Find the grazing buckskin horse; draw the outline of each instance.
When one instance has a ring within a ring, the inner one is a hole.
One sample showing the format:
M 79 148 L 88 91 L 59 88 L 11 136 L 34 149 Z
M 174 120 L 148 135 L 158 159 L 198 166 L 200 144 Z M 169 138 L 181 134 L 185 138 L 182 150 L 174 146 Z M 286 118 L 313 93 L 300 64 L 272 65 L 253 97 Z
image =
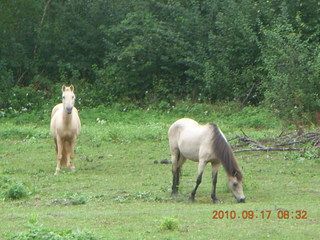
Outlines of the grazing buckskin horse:
M 180 176 L 180 169 L 187 159 L 198 162 L 198 175 L 196 185 L 191 194 L 189 200 L 193 202 L 195 200 L 195 196 L 197 189 L 201 182 L 204 169 L 207 163 L 211 163 L 212 167 L 212 172 L 213 184 L 211 197 L 214 203 L 219 203 L 220 201 L 216 196 L 216 188 L 218 168 L 222 164 L 228 176 L 228 186 L 238 202 L 245 202 L 245 197 L 243 193 L 242 180 L 243 176 L 240 168 L 235 158 L 231 148 L 225 137 L 216 124 L 211 123 L 204 125 L 200 125 L 192 119 L 182 118 L 171 125 L 168 132 L 168 136 L 172 159 L 172 171 L 173 175 L 172 194 L 173 196 L 177 196 Z
M 71 170 L 75 170 L 74 159 L 74 149 L 77 137 L 80 132 L 81 128 L 81 124 L 77 109 L 74 107 L 75 101 L 74 86 L 72 85 L 68 87 L 64 86 L 62 88 L 62 102 L 54 107 L 52 111 L 50 128 L 53 135 L 54 141 L 56 146 L 57 160 L 55 175 L 59 172 L 62 166 L 66 167 Z

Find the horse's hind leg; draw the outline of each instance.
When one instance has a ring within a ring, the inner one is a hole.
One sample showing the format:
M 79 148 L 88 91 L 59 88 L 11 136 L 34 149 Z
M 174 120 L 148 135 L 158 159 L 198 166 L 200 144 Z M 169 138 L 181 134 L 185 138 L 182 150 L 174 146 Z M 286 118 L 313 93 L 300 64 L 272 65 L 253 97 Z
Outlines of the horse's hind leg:
M 178 165 L 179 157 L 180 153 L 179 150 L 174 150 L 176 151 L 172 151 L 172 157 L 171 155 L 172 161 L 172 172 L 173 176 L 172 187 L 172 193 L 171 195 L 175 197 L 178 193 L 178 187 L 177 187 L 179 183 L 179 170 Z
M 181 167 L 186 160 L 180 153 L 179 150 L 175 150 L 172 154 L 172 169 L 173 177 L 172 192 L 172 196 L 177 196 L 178 194 L 178 189 L 180 182 Z
M 211 197 L 213 201 L 213 203 L 220 203 L 220 201 L 216 196 L 216 187 L 217 181 L 218 171 L 219 165 L 214 165 L 212 162 L 212 177 L 213 183 Z
M 198 175 L 195 188 L 193 190 L 190 197 L 189 196 L 189 201 L 192 202 L 196 201 L 195 200 L 195 196 L 197 189 L 200 184 L 202 180 L 202 177 L 204 169 L 206 165 L 206 162 L 204 161 L 199 160 L 198 171 Z

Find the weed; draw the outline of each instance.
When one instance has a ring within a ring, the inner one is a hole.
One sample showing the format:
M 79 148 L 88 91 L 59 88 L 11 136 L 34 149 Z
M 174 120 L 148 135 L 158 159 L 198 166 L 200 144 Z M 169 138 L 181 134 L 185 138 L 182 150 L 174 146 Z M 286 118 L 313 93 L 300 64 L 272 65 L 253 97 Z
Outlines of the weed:
M 315 163 L 319 157 L 319 151 L 318 149 L 311 146 L 312 145 L 307 145 L 304 151 L 305 152 L 290 152 L 282 154 L 284 155 L 286 159 L 295 161 L 297 163 L 302 163 L 307 160 L 311 160 L 315 159 Z
M 147 191 L 145 192 L 140 192 L 136 195 L 132 198 L 134 199 L 149 199 L 151 196 L 151 192 Z
M 122 133 L 119 131 L 120 130 L 115 128 L 113 129 L 111 131 L 111 128 L 108 132 L 109 139 L 113 142 L 118 143 L 116 142 L 120 142 L 123 140 L 121 140 L 123 137 Z
M 244 191 L 253 190 L 255 190 L 259 188 L 258 184 L 254 179 L 253 175 L 249 172 L 246 172 L 244 177 L 243 188 Z
M 9 174 L 7 175 L 11 174 L 14 174 L 15 171 L 12 169 L 3 169 L 3 174 Z
M 68 193 L 67 195 L 66 193 L 63 199 L 56 199 L 51 202 L 51 205 L 62 205 L 66 206 L 71 205 L 82 205 L 87 203 L 88 201 L 88 199 L 84 196 L 78 193 Z
M 45 240 L 43 239 L 50 240 L 58 240 L 56 239 L 63 240 L 93 240 L 102 239 L 89 232 L 79 232 L 81 231 L 74 232 L 70 229 L 56 230 L 46 228 L 39 224 L 37 217 L 33 216 L 29 221 L 28 227 L 29 229 L 28 231 L 19 233 L 11 236 L 12 237 L 7 238 L 7 240 Z
M 14 183 L 14 184 L 9 186 L 9 187 L 5 192 L 4 190 L 3 194 L 6 200 L 7 199 L 16 200 L 21 199 L 27 196 L 28 195 L 28 191 L 27 190 L 22 184 L 18 183 Z
M 151 192 L 140 192 L 134 195 L 130 194 L 127 193 L 121 196 L 117 196 L 115 199 L 115 201 L 122 203 L 123 203 L 129 200 L 133 200 L 140 199 L 149 200 L 151 196 Z
M 87 198 L 82 195 L 78 193 L 73 193 L 75 194 L 72 194 L 68 196 L 67 197 L 68 201 L 73 205 L 79 205 L 86 204 L 87 202 Z
M 177 219 L 173 218 L 164 218 L 161 222 L 159 226 L 160 229 L 162 230 L 166 230 L 173 231 L 178 229 L 179 223 Z
M 130 194 L 126 194 L 122 196 L 117 196 L 115 199 L 116 202 L 123 203 L 133 198 L 132 197 Z
M 30 194 L 29 193 L 26 187 L 22 184 L 8 177 L 4 176 L 0 179 L 0 192 L 2 188 L 2 194 L 5 200 L 18 200 L 26 197 Z

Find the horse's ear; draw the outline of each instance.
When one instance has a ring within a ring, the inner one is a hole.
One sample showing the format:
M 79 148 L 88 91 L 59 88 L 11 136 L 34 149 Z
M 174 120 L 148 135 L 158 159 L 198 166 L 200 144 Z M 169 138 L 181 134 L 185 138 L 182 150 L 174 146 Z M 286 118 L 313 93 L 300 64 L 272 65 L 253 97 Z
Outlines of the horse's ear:
M 70 87 L 69 87 L 72 92 L 74 91 L 74 87 L 71 83 Z
M 64 92 L 66 88 L 66 87 L 67 86 L 63 85 L 61 90 L 63 91 L 61 92 Z

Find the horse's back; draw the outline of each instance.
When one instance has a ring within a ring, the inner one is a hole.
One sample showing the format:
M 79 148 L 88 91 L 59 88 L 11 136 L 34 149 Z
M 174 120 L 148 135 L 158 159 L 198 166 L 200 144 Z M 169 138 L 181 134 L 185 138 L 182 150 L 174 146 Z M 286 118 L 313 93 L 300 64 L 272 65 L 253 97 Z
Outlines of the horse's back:
M 177 131 L 182 130 L 189 127 L 194 127 L 199 126 L 199 123 L 192 119 L 186 118 L 182 118 L 173 123 L 170 127 L 168 133 L 169 136 L 173 134 Z
M 199 125 L 199 123 L 191 119 L 184 118 L 176 121 L 170 128 L 168 134 L 170 147 L 171 151 L 177 150 L 185 157 L 189 159 L 194 161 L 198 161 L 201 148 L 209 144 L 212 138 L 212 132 L 208 129 L 208 125 Z
M 168 133 L 169 141 L 177 141 L 179 137 L 181 132 L 185 129 L 189 127 L 195 127 L 199 125 L 197 122 L 191 119 L 186 118 L 182 118 L 173 123 L 170 127 Z
M 211 135 L 211 132 L 208 131 L 208 125 L 201 125 L 197 122 L 194 120 L 187 118 L 182 118 L 173 123 L 169 129 L 168 133 L 169 139 L 172 138 L 186 138 L 195 139 L 199 141 L 208 134 Z

